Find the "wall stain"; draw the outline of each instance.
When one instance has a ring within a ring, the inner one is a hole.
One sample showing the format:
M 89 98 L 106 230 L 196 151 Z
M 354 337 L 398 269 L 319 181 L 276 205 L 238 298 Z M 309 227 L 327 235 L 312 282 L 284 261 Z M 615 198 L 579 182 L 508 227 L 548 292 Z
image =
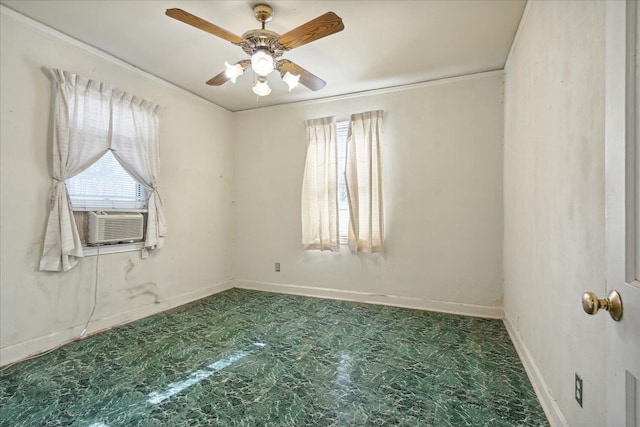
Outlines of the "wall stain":
M 489 307 L 502 307 L 504 304 L 503 298 L 501 298 L 499 299 L 493 300 L 489 302 Z
M 147 282 L 142 284 L 132 287 L 126 289 L 126 292 L 130 295 L 129 299 L 133 299 L 137 297 L 145 295 L 151 295 L 154 299 L 154 304 L 158 304 L 163 300 L 159 294 L 157 289 L 157 285 L 153 282 Z
M 130 258 L 127 260 L 127 264 L 125 268 L 125 278 L 128 278 L 129 273 L 134 269 L 135 265 Z

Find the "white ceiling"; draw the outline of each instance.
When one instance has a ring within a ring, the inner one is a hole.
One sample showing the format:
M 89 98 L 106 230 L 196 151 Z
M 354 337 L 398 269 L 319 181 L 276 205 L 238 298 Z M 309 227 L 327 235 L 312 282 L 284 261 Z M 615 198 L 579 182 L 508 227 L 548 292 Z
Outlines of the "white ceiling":
M 164 12 L 169 8 L 181 8 L 240 36 L 247 30 L 261 27 L 253 15 L 252 6 L 260 2 L 239 0 L 233 1 L 150 0 L 134 1 L 54 1 L 0 0 L 1 4 L 86 43 L 232 111 L 237 111 L 304 100 L 315 99 L 403 85 L 503 68 L 527 0 L 358 1 L 269 1 L 275 15 L 265 28 L 282 34 L 328 11 L 333 11 L 342 18 L 345 27 L 343 31 L 289 51 L 283 55 L 327 82 L 326 87 L 316 93 L 300 85 L 290 93 L 276 71 L 269 76 L 269 83 L 273 90 L 269 96 L 258 99 L 251 89 L 254 77 L 250 70 L 234 84 L 230 82 L 218 87 L 205 85 L 206 81 L 223 70 L 225 61 L 232 63 L 249 57 L 238 46 L 166 16 Z

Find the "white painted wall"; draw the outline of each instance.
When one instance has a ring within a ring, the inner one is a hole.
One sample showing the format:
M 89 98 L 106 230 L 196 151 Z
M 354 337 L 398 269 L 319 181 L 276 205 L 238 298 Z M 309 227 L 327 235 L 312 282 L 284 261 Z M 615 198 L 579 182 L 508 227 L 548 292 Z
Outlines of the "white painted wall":
M 505 209 L 504 242 L 505 312 L 516 341 L 521 345 L 542 388 L 547 390 L 551 397 L 547 407 L 555 413 L 554 421 L 575 426 L 605 426 L 604 354 L 603 341 L 605 314 L 589 318 L 581 308 L 581 295 L 586 289 L 604 295 L 604 2 L 582 2 L 567 1 L 529 2 L 506 68 L 505 99 L 504 197 Z M 574 375 L 577 371 L 584 380 L 583 409 L 574 401 Z
M 162 105 L 160 132 L 162 162 L 159 183 L 169 230 L 166 247 L 142 261 L 138 252 L 100 256 L 98 269 L 99 287 L 94 329 L 137 318 L 214 292 L 216 285 L 224 286 L 232 276 L 232 172 L 233 162 L 231 113 L 195 96 L 86 47 L 68 38 L 36 26 L 28 25 L 14 13 L 3 9 L 0 26 L 1 31 L 0 90 L 1 97 L 0 194 L 0 255 L 0 345 L 3 364 L 32 352 L 41 350 L 77 336 L 87 320 L 92 308 L 97 258 L 85 258 L 78 267 L 68 273 L 46 273 L 37 271 L 48 210 L 51 155 L 51 84 L 42 66 L 63 68 L 116 86 Z
M 406 89 L 319 102 L 267 108 L 234 114 L 235 126 L 235 207 L 237 226 L 234 254 L 234 276 L 239 286 L 256 286 L 267 289 L 326 295 L 326 290 L 338 290 L 332 296 L 352 298 L 358 293 L 380 294 L 402 298 L 380 300 L 393 303 L 416 300 L 451 302 L 449 309 L 455 309 L 455 304 L 490 307 L 502 305 L 502 191 L 503 75 L 500 71 L 417 86 Z M 306 150 L 304 123 L 306 119 L 331 116 L 347 120 L 352 113 L 379 109 L 385 110 L 385 135 L 382 160 L 385 204 L 386 250 L 385 255 L 353 255 L 345 246 L 340 253 L 303 251 L 301 247 L 300 194 Z M 274 262 L 281 262 L 281 273 L 274 272 Z M 318 288 L 310 292 L 298 286 Z

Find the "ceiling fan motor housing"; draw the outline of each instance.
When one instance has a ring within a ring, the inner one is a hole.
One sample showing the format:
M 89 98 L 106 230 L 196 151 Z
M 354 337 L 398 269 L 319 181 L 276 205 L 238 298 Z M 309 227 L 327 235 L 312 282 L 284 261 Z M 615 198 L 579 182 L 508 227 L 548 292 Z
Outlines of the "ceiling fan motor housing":
M 254 30 L 251 30 L 243 34 L 240 45 L 244 52 L 251 56 L 259 50 L 262 49 L 268 51 L 274 58 L 274 59 L 279 57 L 286 51 L 280 46 L 279 39 L 280 35 L 272 31 L 261 29 Z

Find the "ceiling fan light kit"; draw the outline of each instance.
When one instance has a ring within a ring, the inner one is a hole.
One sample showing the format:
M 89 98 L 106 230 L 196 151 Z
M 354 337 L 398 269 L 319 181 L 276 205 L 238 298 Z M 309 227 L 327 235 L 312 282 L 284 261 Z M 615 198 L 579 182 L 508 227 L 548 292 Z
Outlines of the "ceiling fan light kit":
M 282 79 L 288 86 L 290 91 L 298 85 L 300 77 L 300 75 L 294 75 L 287 71 L 282 77 Z
M 265 77 L 259 77 L 256 83 L 253 88 L 253 91 L 256 95 L 261 96 L 266 96 L 270 94 L 272 90 L 271 89 L 268 84 Z
M 166 15 L 170 17 L 224 39 L 240 47 L 250 56 L 250 60 L 242 60 L 232 65 L 225 61 L 225 70 L 207 81 L 208 85 L 218 86 L 230 81 L 235 84 L 237 78 L 243 75 L 249 65 L 258 77 L 257 81 L 253 88 L 253 92 L 260 96 L 266 96 L 272 92 L 265 77 L 277 69 L 283 81 L 288 85 L 289 91 L 296 87 L 299 83 L 314 91 L 320 90 L 325 86 L 326 82 L 298 65 L 288 60 L 280 58 L 284 52 L 343 30 L 344 26 L 341 18 L 332 12 L 328 12 L 282 35 L 265 29 L 265 23 L 270 21 L 273 16 L 273 9 L 267 4 L 257 4 L 253 9 L 255 18 L 262 24 L 260 29 L 251 30 L 246 32 L 240 37 L 222 28 L 180 9 L 167 9 Z
M 244 69 L 241 64 L 237 63 L 237 64 L 232 65 L 227 62 L 225 62 L 226 71 L 225 72 L 226 77 L 233 83 L 235 84 L 237 77 L 238 77 L 244 74 Z
M 266 76 L 271 73 L 274 69 L 274 61 L 272 56 L 263 49 L 259 49 L 252 55 L 251 60 L 252 68 L 257 75 L 262 76 Z

